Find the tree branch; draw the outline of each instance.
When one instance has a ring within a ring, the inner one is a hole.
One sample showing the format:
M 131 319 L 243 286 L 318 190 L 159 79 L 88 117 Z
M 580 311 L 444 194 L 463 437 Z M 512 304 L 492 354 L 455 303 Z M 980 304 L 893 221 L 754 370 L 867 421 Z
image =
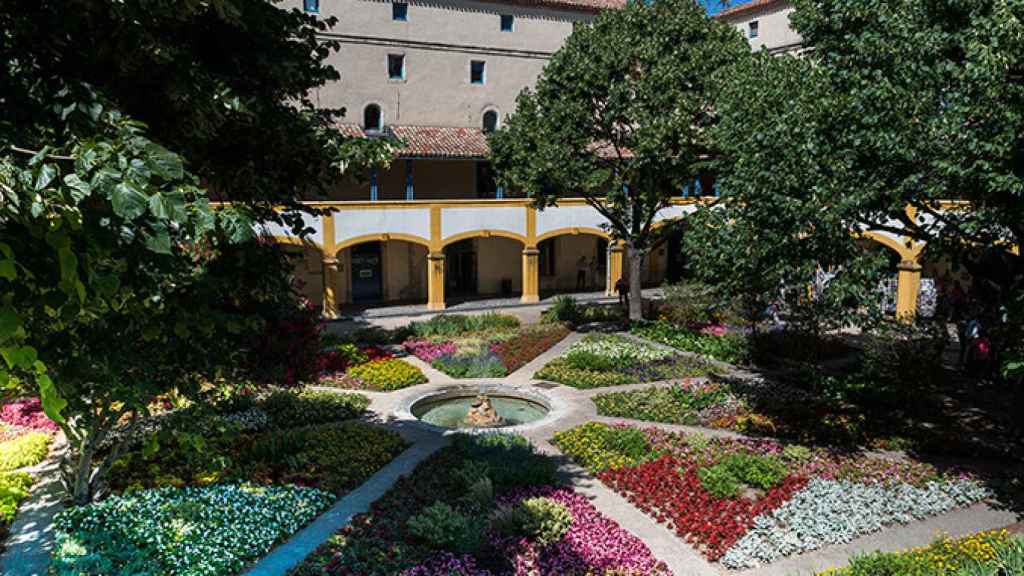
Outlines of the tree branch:
M 11 145 L 10 149 L 15 152 L 25 155 L 34 156 L 38 155 L 41 151 L 35 151 Z M 49 159 L 61 161 L 75 161 L 75 157 L 71 156 L 58 155 L 50 154 L 46 154 L 44 157 Z

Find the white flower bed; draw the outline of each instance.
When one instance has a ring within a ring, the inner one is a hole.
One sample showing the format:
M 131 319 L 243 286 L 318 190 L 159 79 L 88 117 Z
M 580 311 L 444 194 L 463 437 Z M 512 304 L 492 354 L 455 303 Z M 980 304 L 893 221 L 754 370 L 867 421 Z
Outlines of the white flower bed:
M 650 362 L 664 359 L 676 354 L 673 351 L 643 344 L 630 339 L 615 335 L 590 335 L 570 346 L 565 355 L 570 356 L 576 353 L 588 353 L 615 360 L 633 360 L 639 362 Z
M 63 511 L 56 519 L 56 544 L 51 567 L 54 574 L 171 574 L 181 576 L 211 576 L 237 573 L 249 563 L 268 552 L 274 545 L 302 528 L 330 506 L 335 500 L 334 495 L 315 489 L 290 486 L 261 487 L 245 484 L 226 484 L 197 488 L 163 488 L 110 497 L 99 503 Z
M 978 502 L 988 496 L 986 489 L 974 480 L 955 480 L 929 483 L 921 488 L 899 482 L 888 484 L 864 484 L 815 478 L 780 508 L 756 518 L 754 526 L 722 557 L 722 564 L 731 569 L 749 568 L 773 562 L 781 557 L 817 549 L 827 545 L 847 543 L 860 536 L 876 532 L 887 526 L 907 523 L 940 514 L 958 507 Z

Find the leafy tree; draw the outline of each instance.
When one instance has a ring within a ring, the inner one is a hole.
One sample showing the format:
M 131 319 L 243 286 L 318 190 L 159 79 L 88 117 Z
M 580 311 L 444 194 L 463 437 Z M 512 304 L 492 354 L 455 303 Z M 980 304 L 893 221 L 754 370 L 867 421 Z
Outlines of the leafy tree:
M 274 204 L 296 207 L 301 194 L 327 184 L 341 166 L 386 154 L 385 148 L 343 141 L 329 127 L 337 112 L 315 112 L 305 95 L 337 74 L 322 62 L 332 46 L 315 41 L 315 32 L 330 24 L 256 0 L 185 2 L 79 0 L 71 2 L 15 2 L 0 9 L 0 204 L 0 383 L 8 389 L 38 389 L 47 415 L 59 423 L 71 444 L 62 464 L 69 496 L 77 503 L 86 503 L 104 493 L 104 475 L 123 448 L 110 434 L 117 425 L 138 423 L 156 397 L 174 390 L 199 400 L 201 384 L 222 377 L 245 377 L 247 348 L 268 317 L 297 306 L 282 253 L 255 240 L 253 221 L 275 217 Z M 236 203 L 214 209 L 203 184 Z
M 591 25 L 578 27 L 545 68 L 534 89 L 519 95 L 516 112 L 490 140 L 494 165 L 503 185 L 527 193 L 539 208 L 555 205 L 560 196 L 581 196 L 608 220 L 611 235 L 624 243 L 630 267 L 630 318 L 642 319 L 641 264 L 653 245 L 655 217 L 682 189 L 705 171 L 708 158 L 715 153 L 709 129 L 717 122 L 708 83 L 715 70 L 749 56 L 749 49 L 736 31 L 724 23 L 709 19 L 700 5 L 689 0 L 662 0 L 651 3 L 631 1 L 621 10 L 602 12 Z
M 1019 40 L 1024 30 L 1024 4 L 1013 0 L 896 0 L 798 0 L 791 22 L 810 48 L 801 58 L 763 59 L 730 70 L 718 111 L 726 117 L 716 135 L 728 150 L 720 166 L 734 217 L 747 219 L 741 225 L 761 232 L 769 243 L 778 241 L 780 223 L 790 241 L 786 250 L 771 250 L 763 264 L 769 270 L 820 257 L 825 262 L 855 268 L 858 258 L 844 235 L 846 231 L 880 231 L 904 235 L 967 260 L 978 247 L 1020 245 L 1024 238 L 1024 45 Z M 1012 271 L 996 279 L 990 298 L 994 309 L 1002 305 L 1018 311 L 1024 270 L 1018 259 L 1006 255 L 998 266 L 985 268 Z M 732 260 L 747 261 L 752 252 L 737 242 L 729 247 Z M 831 236 L 824 244 L 800 249 L 805 237 Z M 959 207 L 941 204 L 947 198 L 968 201 Z
M 852 233 L 843 211 L 821 208 L 843 200 L 835 185 L 848 177 L 848 167 L 841 157 L 823 164 L 815 152 L 826 154 L 835 143 L 828 133 L 815 129 L 831 115 L 827 86 L 822 82 L 823 72 L 807 59 L 791 56 L 773 56 L 763 53 L 724 69 L 716 78 L 718 87 L 717 112 L 721 122 L 712 130 L 721 155 L 715 160 L 723 195 L 719 201 L 702 207 L 690 219 L 684 238 L 690 272 L 714 287 L 723 299 L 738 296 L 755 328 L 770 307 L 784 312 L 793 329 L 817 335 L 853 322 L 864 323 L 877 317 L 878 301 L 876 290 L 885 261 L 862 247 Z M 753 92 L 749 86 L 764 87 Z

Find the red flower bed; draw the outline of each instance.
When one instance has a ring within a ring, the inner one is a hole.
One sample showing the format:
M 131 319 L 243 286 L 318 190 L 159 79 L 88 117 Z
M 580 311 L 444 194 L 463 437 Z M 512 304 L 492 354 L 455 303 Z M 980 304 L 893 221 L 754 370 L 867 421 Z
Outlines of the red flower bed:
M 563 326 L 558 325 L 545 330 L 535 330 L 525 331 L 511 339 L 491 345 L 491 351 L 498 356 L 500 360 L 510 374 L 528 363 L 563 339 L 568 335 L 569 330 Z
M 3 405 L 0 409 L 0 420 L 10 425 L 42 431 L 56 431 L 58 426 L 44 414 L 40 400 L 36 398 L 25 398 Z
M 328 349 L 319 352 L 316 359 L 316 372 L 322 376 L 332 376 L 336 374 L 343 373 L 350 367 L 356 364 L 351 361 L 350 355 L 336 349 Z M 376 346 L 359 347 L 360 352 L 366 355 L 368 362 L 393 358 L 394 356 L 388 352 Z
M 755 499 L 740 497 L 724 499 L 715 498 L 702 487 L 695 467 L 689 467 L 681 475 L 677 470 L 682 462 L 670 456 L 663 456 L 657 460 L 634 467 L 628 467 L 601 472 L 598 478 L 624 496 L 634 505 L 658 521 L 667 525 L 681 537 L 694 544 L 713 562 L 721 558 L 730 547 L 751 528 L 756 517 L 779 507 L 807 483 L 805 478 L 790 476 L 779 485 Z

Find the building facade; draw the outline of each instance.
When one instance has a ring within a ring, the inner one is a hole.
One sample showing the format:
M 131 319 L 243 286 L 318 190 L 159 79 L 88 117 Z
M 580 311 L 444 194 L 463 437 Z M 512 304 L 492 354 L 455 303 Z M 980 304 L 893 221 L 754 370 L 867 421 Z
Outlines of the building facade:
M 310 204 L 330 210 L 326 216 L 306 217 L 312 235 L 301 240 L 274 226 L 264 226 L 263 233 L 287 245 L 296 258 L 296 275 L 307 297 L 333 316 L 346 307 L 400 303 L 421 304 L 438 311 L 455 299 L 488 296 L 518 297 L 523 302 L 537 302 L 543 292 L 603 291 L 610 295 L 627 269 L 621 248 L 610 239 L 601 215 L 579 198 L 565 197 L 557 206 L 536 211 L 527 200 L 496 186 L 488 163 L 486 133 L 497 128 L 514 109 L 517 94 L 534 84 L 546 63 L 577 26 L 591 21 L 599 11 L 620 8 L 626 0 L 441 0 L 419 1 L 349 0 L 286 0 L 284 6 L 339 19 L 335 27 L 323 36 L 342 45 L 329 59 L 342 78 L 313 95 L 320 106 L 347 110 L 339 131 L 356 138 L 394 137 L 402 143 L 391 165 L 348 177 L 325 197 L 309 198 Z M 794 8 L 788 0 L 756 0 L 721 12 L 717 17 L 735 26 L 754 49 L 780 54 L 804 49 L 801 39 L 788 23 Z M 889 233 L 863 233 L 866 244 L 893 252 L 898 290 L 894 297 L 897 315 L 914 312 L 925 269 L 924 246 Z M 666 236 L 643 263 L 643 283 L 654 286 L 680 277 L 683 264 L 678 232 Z M 699 185 L 659 214 L 660 223 L 677 221 L 696 208 Z M 714 193 L 705 182 L 703 193 Z

